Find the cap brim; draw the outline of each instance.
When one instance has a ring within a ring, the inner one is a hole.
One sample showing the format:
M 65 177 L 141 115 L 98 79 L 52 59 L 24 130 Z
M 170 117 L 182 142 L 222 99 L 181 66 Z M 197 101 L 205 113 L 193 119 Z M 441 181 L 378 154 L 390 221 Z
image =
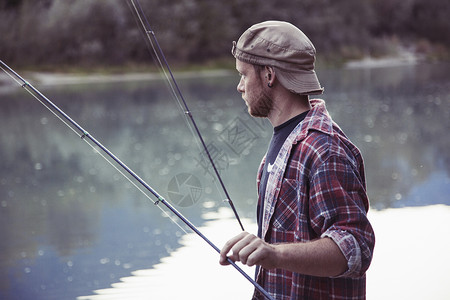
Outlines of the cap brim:
M 277 68 L 276 76 L 277 76 L 281 84 L 287 89 L 294 93 L 304 95 L 319 95 L 323 93 L 324 89 L 325 88 L 321 87 L 316 74 L 314 70 L 307 71 L 303 70 L 293 71 L 285 71 Z

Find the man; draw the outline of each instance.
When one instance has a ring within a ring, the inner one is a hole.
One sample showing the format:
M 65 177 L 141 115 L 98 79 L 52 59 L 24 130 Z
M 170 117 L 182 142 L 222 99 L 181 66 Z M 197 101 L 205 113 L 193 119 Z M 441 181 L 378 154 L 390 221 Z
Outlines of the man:
M 306 35 L 292 24 L 276 21 L 268 21 L 251 26 L 233 45 L 232 53 L 236 59 L 236 68 L 241 77 L 237 89 L 241 93 L 251 116 L 268 118 L 274 128 L 274 134 L 258 173 L 258 236 L 244 232 L 226 242 L 220 254 L 220 264 L 227 265 L 226 258 L 251 266 L 257 265 L 257 282 L 276 299 L 365 299 L 365 273 L 371 262 L 375 240 L 374 233 L 366 215 L 370 205 L 366 192 L 363 160 L 359 151 L 349 140 L 327 112 L 324 101 L 319 99 L 310 100 L 309 95 L 322 94 L 323 90 L 314 71 L 315 48 Z M 255 291 L 254 299 L 263 299 L 262 295 Z

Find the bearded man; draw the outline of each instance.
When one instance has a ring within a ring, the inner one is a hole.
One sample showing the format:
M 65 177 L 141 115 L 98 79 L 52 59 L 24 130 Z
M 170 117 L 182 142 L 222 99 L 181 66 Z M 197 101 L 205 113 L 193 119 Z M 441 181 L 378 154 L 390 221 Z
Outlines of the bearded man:
M 244 32 L 237 42 L 233 42 L 232 53 L 236 59 L 236 68 L 241 76 L 237 89 L 242 95 L 250 115 L 268 119 L 274 128 L 273 136 L 259 169 L 257 179 L 258 202 L 257 209 L 258 235 L 243 232 L 232 238 L 223 246 L 220 256 L 220 264 L 227 265 L 227 258 L 251 266 L 257 265 L 256 280 L 274 299 L 366 299 L 365 274 L 371 262 L 375 241 L 374 232 L 367 218 L 369 202 L 366 190 L 364 165 L 361 153 L 332 119 L 326 109 L 324 100 L 310 99 L 310 95 L 323 94 L 323 89 L 318 80 L 314 67 L 316 50 L 308 37 L 299 29 L 290 23 L 277 21 L 268 21 L 254 25 Z M 253 299 L 264 299 L 256 290 Z

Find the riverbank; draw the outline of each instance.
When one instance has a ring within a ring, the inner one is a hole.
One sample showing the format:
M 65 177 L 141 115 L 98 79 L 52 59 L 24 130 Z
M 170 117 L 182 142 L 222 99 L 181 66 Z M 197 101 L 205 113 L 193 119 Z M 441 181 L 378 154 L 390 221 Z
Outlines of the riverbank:
M 62 73 L 30 72 L 25 71 L 21 76 L 37 88 L 44 86 L 75 85 L 96 84 L 108 83 L 127 82 L 148 81 L 165 80 L 165 76 L 163 73 L 153 72 L 137 72 L 117 74 L 84 74 Z M 213 70 L 184 71 L 175 73 L 175 79 L 192 78 L 201 78 L 227 76 L 236 73 L 231 70 L 223 69 L 217 69 Z M 19 83 L 16 82 L 5 73 L 0 73 L 0 94 L 11 92 L 17 89 Z
M 82 70 L 63 72 L 52 72 L 26 71 L 20 72 L 20 75 L 33 84 L 41 86 L 66 85 L 87 84 L 112 83 L 119 82 L 144 81 L 164 80 L 166 75 L 152 68 L 147 68 L 125 67 L 120 73 L 117 68 L 107 69 L 93 69 L 92 72 L 88 70 Z M 349 60 L 340 67 L 349 69 L 362 68 L 386 68 L 407 65 L 413 65 L 427 61 L 424 57 L 413 52 L 404 50 L 395 55 L 376 58 L 368 56 L 359 60 Z M 220 65 L 216 64 L 202 66 L 194 66 L 182 68 L 175 72 L 175 78 L 178 79 L 197 77 L 195 78 L 226 76 L 236 73 L 230 64 L 226 64 L 222 61 Z M 10 91 L 16 84 L 5 72 L 0 73 L 0 92 Z M 327 68 L 327 65 L 319 65 L 318 68 Z
M 351 60 L 345 63 L 344 67 L 349 69 L 362 68 L 384 68 L 401 66 L 410 65 L 415 65 L 422 62 L 426 61 L 425 57 L 412 51 L 404 50 L 399 52 L 395 55 L 387 56 L 376 58 L 369 56 L 364 57 L 363 59 L 357 60 Z

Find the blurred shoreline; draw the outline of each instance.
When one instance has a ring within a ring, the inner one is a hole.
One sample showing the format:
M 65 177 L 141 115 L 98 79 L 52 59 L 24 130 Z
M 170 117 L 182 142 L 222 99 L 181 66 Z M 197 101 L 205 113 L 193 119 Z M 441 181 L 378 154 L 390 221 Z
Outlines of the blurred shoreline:
M 42 86 L 53 86 L 66 85 L 91 84 L 114 83 L 125 82 L 148 81 L 156 81 L 165 79 L 163 72 L 135 72 L 119 74 L 102 74 L 98 73 L 88 74 L 80 74 L 56 72 L 30 72 L 25 71 L 17 73 L 33 85 Z M 235 73 L 231 70 L 221 69 L 217 69 L 213 70 L 187 71 L 173 73 L 176 79 L 229 76 Z M 18 83 L 17 83 L 5 73 L 1 71 L 0 76 L 0 94 L 4 94 L 13 91 L 18 87 Z
M 111 83 L 118 82 L 143 81 L 148 81 L 163 80 L 165 75 L 160 71 L 133 71 L 127 73 L 127 67 L 124 67 L 124 73 L 92 72 L 94 73 L 54 72 L 24 71 L 19 73 L 24 79 L 29 80 L 31 84 L 37 84 L 42 86 L 85 84 Z M 385 68 L 409 65 L 414 65 L 428 61 L 424 57 L 411 51 L 403 51 L 396 55 L 376 58 L 368 56 L 358 60 L 351 60 L 343 64 L 341 68 L 353 69 L 360 68 Z M 229 76 L 235 73 L 233 69 L 219 68 L 211 68 L 205 65 L 204 69 L 174 72 L 176 79 Z M 0 93 L 5 92 L 17 84 L 5 73 L 1 71 L 0 76 Z M 327 68 L 318 66 L 318 69 Z

